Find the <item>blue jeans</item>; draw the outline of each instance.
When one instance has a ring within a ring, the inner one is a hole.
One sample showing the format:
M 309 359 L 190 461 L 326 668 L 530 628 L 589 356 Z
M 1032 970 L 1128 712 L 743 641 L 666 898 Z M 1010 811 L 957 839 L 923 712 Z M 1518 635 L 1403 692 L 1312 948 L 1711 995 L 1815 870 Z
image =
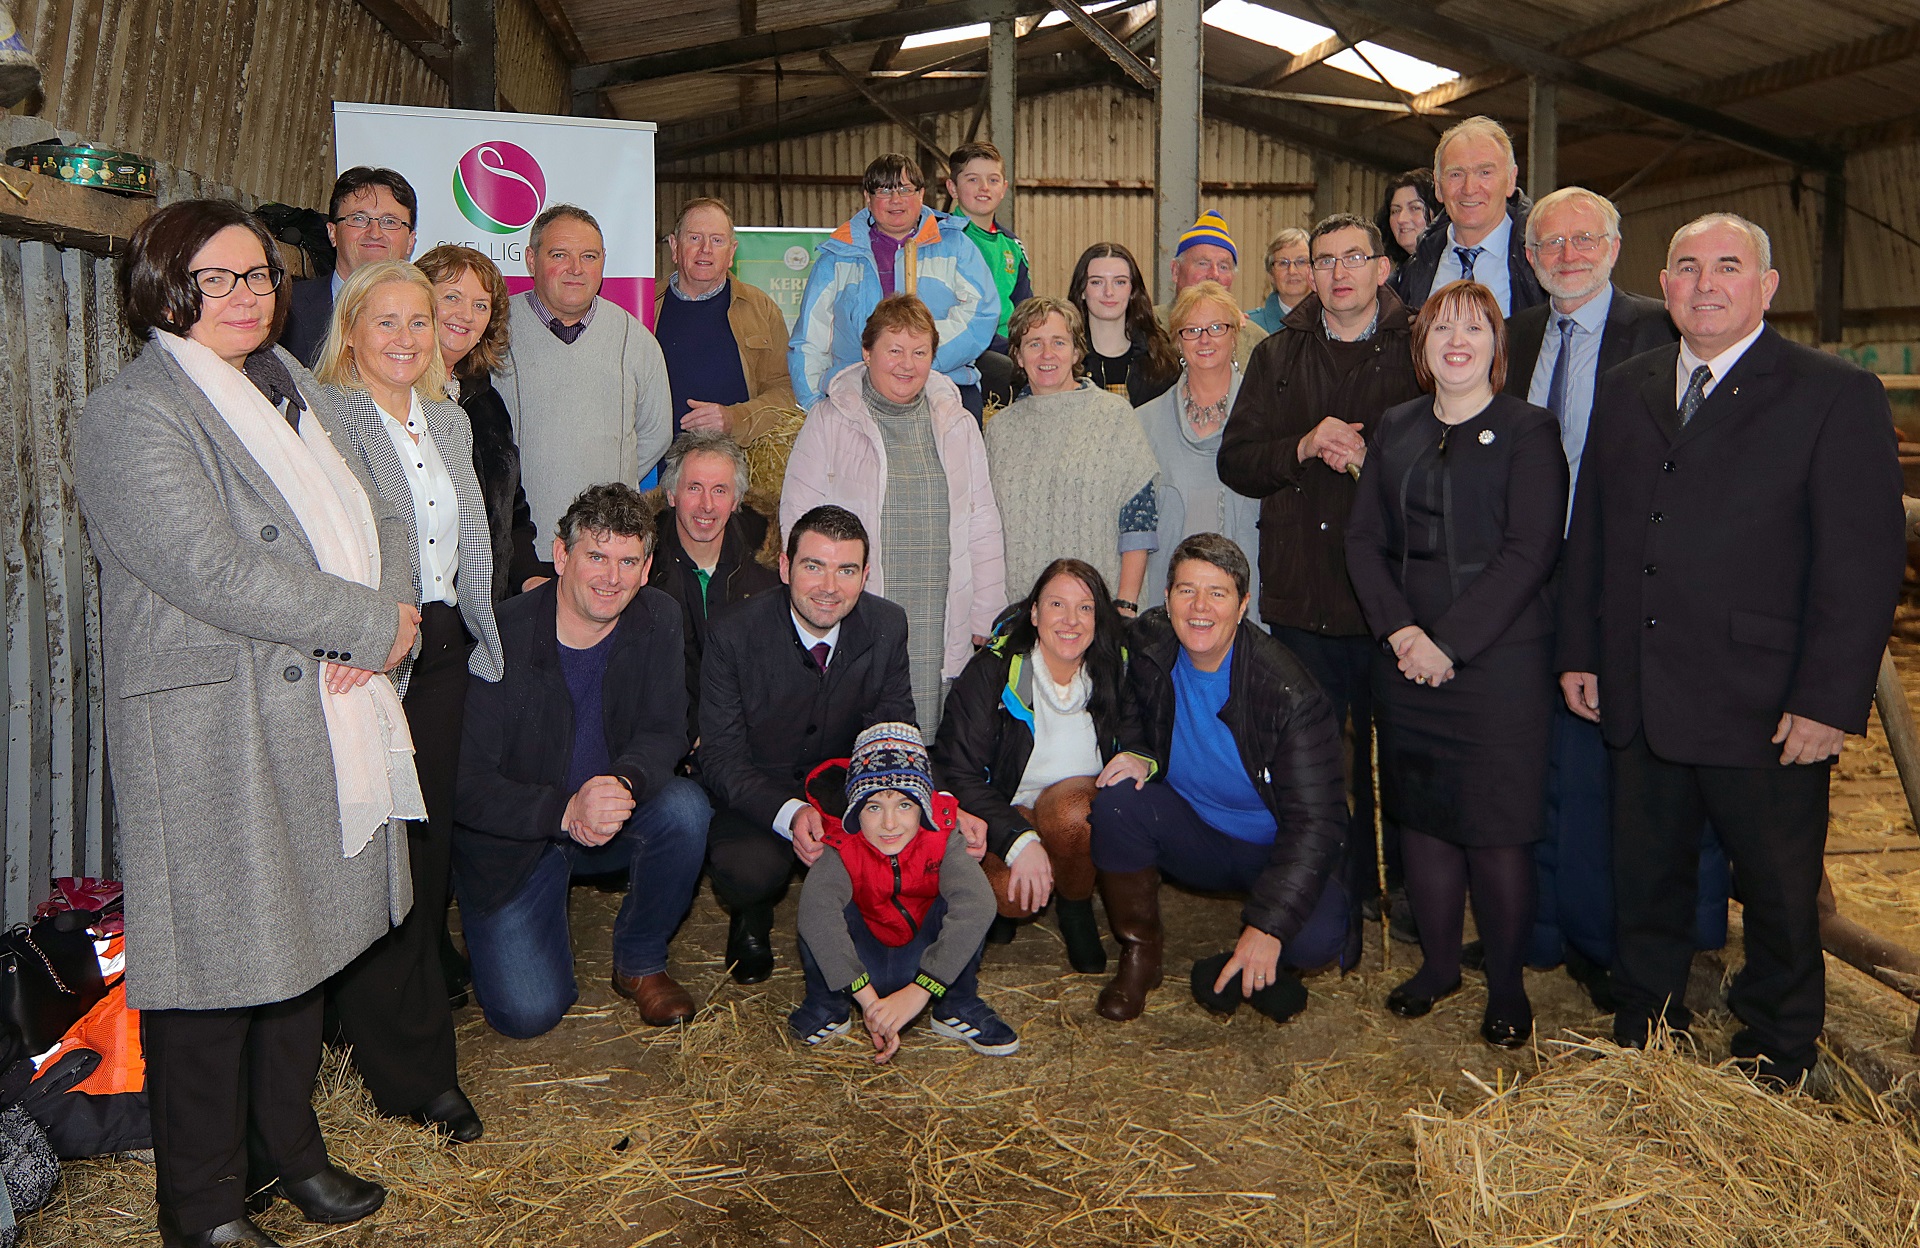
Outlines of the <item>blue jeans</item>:
M 570 840 L 553 840 L 519 891 L 499 908 L 484 915 L 463 915 L 463 928 L 471 959 L 473 987 L 489 1025 L 509 1038 L 528 1039 L 550 1031 L 578 998 L 570 939 L 568 892 L 572 877 L 627 869 L 631 886 L 617 915 L 613 935 L 614 972 L 634 978 L 666 970 L 668 942 L 690 907 L 704 856 L 711 809 L 703 789 L 691 779 L 673 778 L 648 802 L 637 807 L 627 824 L 605 845 L 590 849 Z
M 876 993 L 883 998 L 913 982 L 920 968 L 922 956 L 940 935 L 947 906 L 946 898 L 936 896 L 917 932 L 904 946 L 890 947 L 874 936 L 855 903 L 849 902 L 844 911 L 845 921 L 861 963 Z M 834 1013 L 843 1013 L 849 1008 L 850 994 L 830 989 L 803 936 L 798 943 L 808 1000 L 817 1003 L 839 999 Z M 977 972 L 984 948 L 984 937 L 979 948 L 975 950 L 964 971 L 950 984 L 942 1001 L 953 1002 L 972 999 L 978 995 Z
M 1545 836 L 1534 845 L 1539 904 L 1526 958 L 1529 965 L 1545 968 L 1560 965 L 1569 946 L 1599 966 L 1611 966 L 1614 958 L 1614 909 L 1610 761 L 1599 726 L 1576 716 L 1561 705 L 1553 718 Z M 1701 832 L 1693 945 L 1701 951 L 1725 945 L 1731 872 L 1726 854 L 1710 823 Z
M 1233 838 L 1207 825 L 1181 795 L 1164 782 L 1151 782 L 1138 790 L 1126 782 L 1099 789 L 1092 809 L 1092 855 L 1098 871 L 1129 872 L 1155 867 L 1184 885 L 1206 892 L 1247 892 L 1268 866 L 1273 847 Z M 1311 916 L 1282 950 L 1281 964 L 1298 969 L 1314 969 L 1342 960 L 1347 941 L 1351 907 L 1338 858 L 1328 864 L 1326 880 Z

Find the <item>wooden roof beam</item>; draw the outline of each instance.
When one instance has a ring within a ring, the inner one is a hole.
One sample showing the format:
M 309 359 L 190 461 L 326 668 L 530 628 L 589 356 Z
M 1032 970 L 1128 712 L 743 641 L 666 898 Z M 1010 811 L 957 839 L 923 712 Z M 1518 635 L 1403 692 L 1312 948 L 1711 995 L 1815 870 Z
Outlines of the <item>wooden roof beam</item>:
M 1797 167 L 1824 170 L 1836 167 L 1842 159 L 1836 149 L 1816 143 L 1787 137 L 1687 100 L 1677 99 L 1504 34 L 1472 26 L 1446 16 L 1414 0 L 1325 0 L 1327 7 L 1377 21 L 1388 22 L 1480 60 L 1508 66 L 1526 76 L 1536 77 L 1592 94 Z
M 444 77 L 456 41 L 450 29 L 437 23 L 417 0 L 356 0 L 357 5 L 370 15 L 402 44 L 415 54 L 438 76 Z
M 562 5 L 561 0 L 532 0 L 534 7 L 562 54 L 570 64 L 580 64 L 587 60 L 583 47 Z M 753 0 L 742 0 L 743 6 L 750 6 Z
M 571 76 L 577 111 L 588 111 L 579 98 L 616 87 L 684 74 L 723 69 L 786 56 L 808 54 L 853 44 L 882 42 L 921 33 L 983 22 L 1008 15 L 1033 16 L 1052 11 L 1050 0 L 943 0 L 918 7 L 778 31 L 757 32 L 711 43 L 576 67 Z

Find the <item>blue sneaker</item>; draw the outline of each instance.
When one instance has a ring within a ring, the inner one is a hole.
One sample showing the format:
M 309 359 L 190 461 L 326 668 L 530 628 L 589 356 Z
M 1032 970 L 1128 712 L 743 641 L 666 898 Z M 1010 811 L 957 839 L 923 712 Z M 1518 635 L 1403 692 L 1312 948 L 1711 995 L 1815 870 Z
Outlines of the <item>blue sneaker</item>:
M 978 996 L 959 1000 L 943 999 L 933 1004 L 931 1028 L 938 1035 L 963 1042 L 976 1053 L 988 1056 L 1010 1056 L 1018 1051 L 1020 1042 L 1016 1033 Z
M 816 1046 L 834 1038 L 847 1035 L 852 1029 L 851 1011 L 844 996 L 836 994 L 831 998 L 819 999 L 809 996 L 789 1015 L 788 1023 L 795 1036 L 809 1046 Z

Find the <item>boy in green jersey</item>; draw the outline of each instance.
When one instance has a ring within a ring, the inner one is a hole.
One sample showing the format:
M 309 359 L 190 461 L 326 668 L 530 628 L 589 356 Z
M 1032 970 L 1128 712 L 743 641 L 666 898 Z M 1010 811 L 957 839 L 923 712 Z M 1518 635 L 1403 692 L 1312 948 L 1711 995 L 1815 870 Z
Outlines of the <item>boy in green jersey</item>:
M 1004 354 L 1008 351 L 1007 331 L 1013 310 L 1032 294 L 1029 263 L 1023 246 L 1013 234 L 997 224 L 994 218 L 1010 187 L 999 148 L 988 142 L 971 142 L 960 147 L 950 156 L 946 188 L 955 208 L 969 219 L 965 232 L 983 254 L 1001 300 L 1000 320 L 990 350 Z

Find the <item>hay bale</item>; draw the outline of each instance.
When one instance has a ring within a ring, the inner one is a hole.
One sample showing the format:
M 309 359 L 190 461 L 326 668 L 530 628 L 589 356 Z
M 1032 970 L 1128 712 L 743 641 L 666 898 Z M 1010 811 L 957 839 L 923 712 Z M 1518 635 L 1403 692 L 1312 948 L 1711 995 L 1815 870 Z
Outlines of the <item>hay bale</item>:
M 1541 1072 L 1457 1117 L 1438 1110 L 1408 1112 L 1426 1217 L 1440 1245 L 1503 1248 L 1548 1244 L 1662 1248 L 1816 1248 L 1915 1243 L 1920 1214 L 1919 1148 L 1867 1095 L 1850 1109 L 1825 1106 L 1802 1094 L 1771 1094 L 1729 1068 L 1714 1068 L 1660 1046 L 1643 1053 L 1596 1042 L 1567 1046 Z
M 772 498 L 776 515 L 791 448 L 807 416 L 803 409 L 795 408 L 774 409 L 776 420 L 744 446 L 750 470 L 750 488 Z

